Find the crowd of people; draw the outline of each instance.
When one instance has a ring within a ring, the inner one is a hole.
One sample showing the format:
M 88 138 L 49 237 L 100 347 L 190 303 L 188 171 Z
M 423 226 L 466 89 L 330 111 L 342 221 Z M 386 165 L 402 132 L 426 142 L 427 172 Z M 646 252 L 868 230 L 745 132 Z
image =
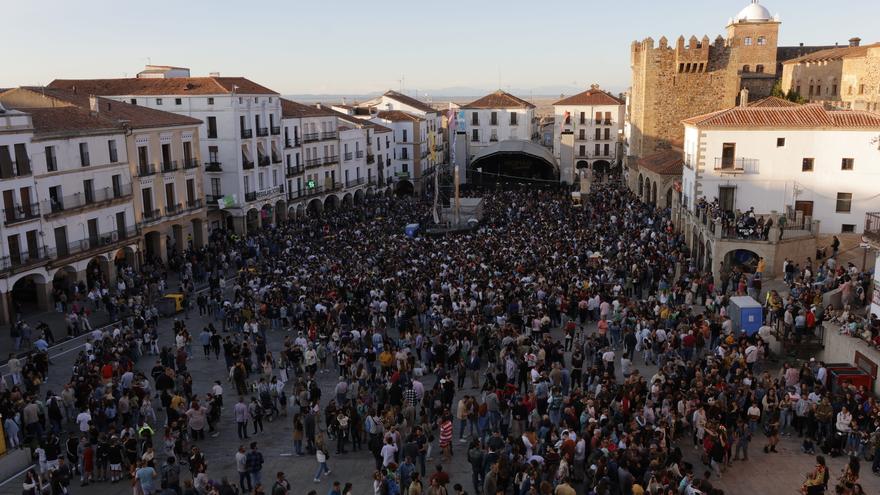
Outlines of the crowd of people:
M 244 237 L 218 230 L 205 248 L 187 250 L 179 266 L 187 312 L 192 301 L 210 323 L 191 329 L 186 318 L 175 320 L 170 335 L 158 332 L 159 275 L 143 279 L 127 266 L 119 269 L 125 284 L 110 292 L 126 302 L 127 316 L 116 328 L 92 332 L 67 384 L 59 391 L 41 389 L 49 364 L 26 363 L 41 380 L 16 379 L 0 391 L 9 444 L 34 446 L 38 467 L 25 481 L 25 492 L 38 493 L 45 482 L 53 493 L 66 493 L 77 474 L 81 483 L 130 481 L 138 494 L 212 495 L 245 492 L 285 495 L 291 488 L 283 472 L 263 476 L 264 458 L 254 437 L 275 421 L 292 424 L 294 457 L 314 456 L 316 485 L 330 478 L 334 456 L 369 455 L 375 462 L 371 488 L 363 490 L 364 480 L 331 483 L 330 495 L 372 491 L 376 495 L 515 494 L 715 494 L 714 480 L 737 468 L 733 463 L 776 454 L 779 437 L 796 431 L 804 437 L 803 450 L 834 448 L 827 455 L 852 455 L 847 473 L 834 480 L 842 494 L 860 493 L 858 456 L 880 445 L 880 408 L 865 390 L 845 389 L 833 394 L 820 362 L 776 372 L 768 367 L 766 332 L 749 336 L 734 329 L 726 310 L 728 297 L 740 287 L 696 269 L 683 236 L 672 227 L 668 212 L 645 205 L 626 190 L 608 183 L 594 185 L 589 200 L 576 207 L 562 188 L 484 192 L 484 217 L 476 230 L 456 235 L 408 237 L 402 226 L 425 217 L 422 205 L 407 200 L 376 198 L 361 206 L 260 230 Z M 224 410 L 242 445 L 235 452 L 236 475 L 211 469 L 200 445 L 224 429 Z M 194 358 L 222 361 L 226 380 L 195 384 L 188 368 Z M 445 466 L 461 455 L 472 469 L 470 479 L 453 479 Z M 785 322 L 804 294 L 780 298 L 773 312 Z M 195 293 L 196 282 L 207 284 L 207 291 Z

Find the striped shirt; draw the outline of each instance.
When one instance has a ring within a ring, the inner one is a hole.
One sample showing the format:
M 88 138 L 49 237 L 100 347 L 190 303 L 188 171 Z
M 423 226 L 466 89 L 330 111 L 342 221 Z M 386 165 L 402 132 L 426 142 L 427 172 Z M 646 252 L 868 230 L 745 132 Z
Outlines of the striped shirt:
M 442 422 L 440 426 L 440 436 L 439 443 L 441 447 L 445 446 L 451 443 L 453 436 L 453 425 L 452 421 L 447 420 Z

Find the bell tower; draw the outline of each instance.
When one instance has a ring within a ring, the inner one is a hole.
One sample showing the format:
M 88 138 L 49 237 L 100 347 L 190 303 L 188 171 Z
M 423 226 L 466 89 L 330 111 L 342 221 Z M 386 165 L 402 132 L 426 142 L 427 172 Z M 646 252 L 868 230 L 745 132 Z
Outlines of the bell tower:
M 755 0 L 751 2 L 734 17 L 730 19 L 727 26 L 727 42 L 731 49 L 731 62 L 740 73 L 760 73 L 775 75 L 776 71 L 778 32 L 781 22 L 778 16 L 771 16 L 770 11 Z

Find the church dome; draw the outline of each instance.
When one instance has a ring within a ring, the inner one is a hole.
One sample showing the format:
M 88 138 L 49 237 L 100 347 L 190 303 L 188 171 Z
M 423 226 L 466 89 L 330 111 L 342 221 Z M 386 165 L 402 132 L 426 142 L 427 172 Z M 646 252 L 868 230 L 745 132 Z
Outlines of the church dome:
M 734 22 L 756 22 L 773 20 L 773 18 L 769 10 L 763 6 L 759 4 L 757 0 L 751 0 L 753 1 L 739 12 L 734 19 Z

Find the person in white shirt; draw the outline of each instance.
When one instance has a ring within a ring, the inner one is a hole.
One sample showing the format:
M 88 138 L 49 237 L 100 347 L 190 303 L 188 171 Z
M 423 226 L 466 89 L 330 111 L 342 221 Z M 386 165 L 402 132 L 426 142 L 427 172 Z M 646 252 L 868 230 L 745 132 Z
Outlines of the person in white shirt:
M 846 406 L 843 406 L 841 411 L 837 414 L 836 421 L 835 425 L 838 432 L 845 433 L 849 433 L 851 430 L 852 414 L 848 410 Z
M 387 436 L 385 445 L 381 448 L 381 455 L 383 459 L 383 467 L 388 467 L 388 465 L 394 462 L 394 457 L 398 449 L 396 445 L 394 444 L 394 440 L 392 436 Z
M 85 409 L 77 415 L 76 422 L 78 423 L 80 431 L 83 433 L 87 433 L 89 430 L 89 424 L 92 419 L 91 415 L 88 409 Z

